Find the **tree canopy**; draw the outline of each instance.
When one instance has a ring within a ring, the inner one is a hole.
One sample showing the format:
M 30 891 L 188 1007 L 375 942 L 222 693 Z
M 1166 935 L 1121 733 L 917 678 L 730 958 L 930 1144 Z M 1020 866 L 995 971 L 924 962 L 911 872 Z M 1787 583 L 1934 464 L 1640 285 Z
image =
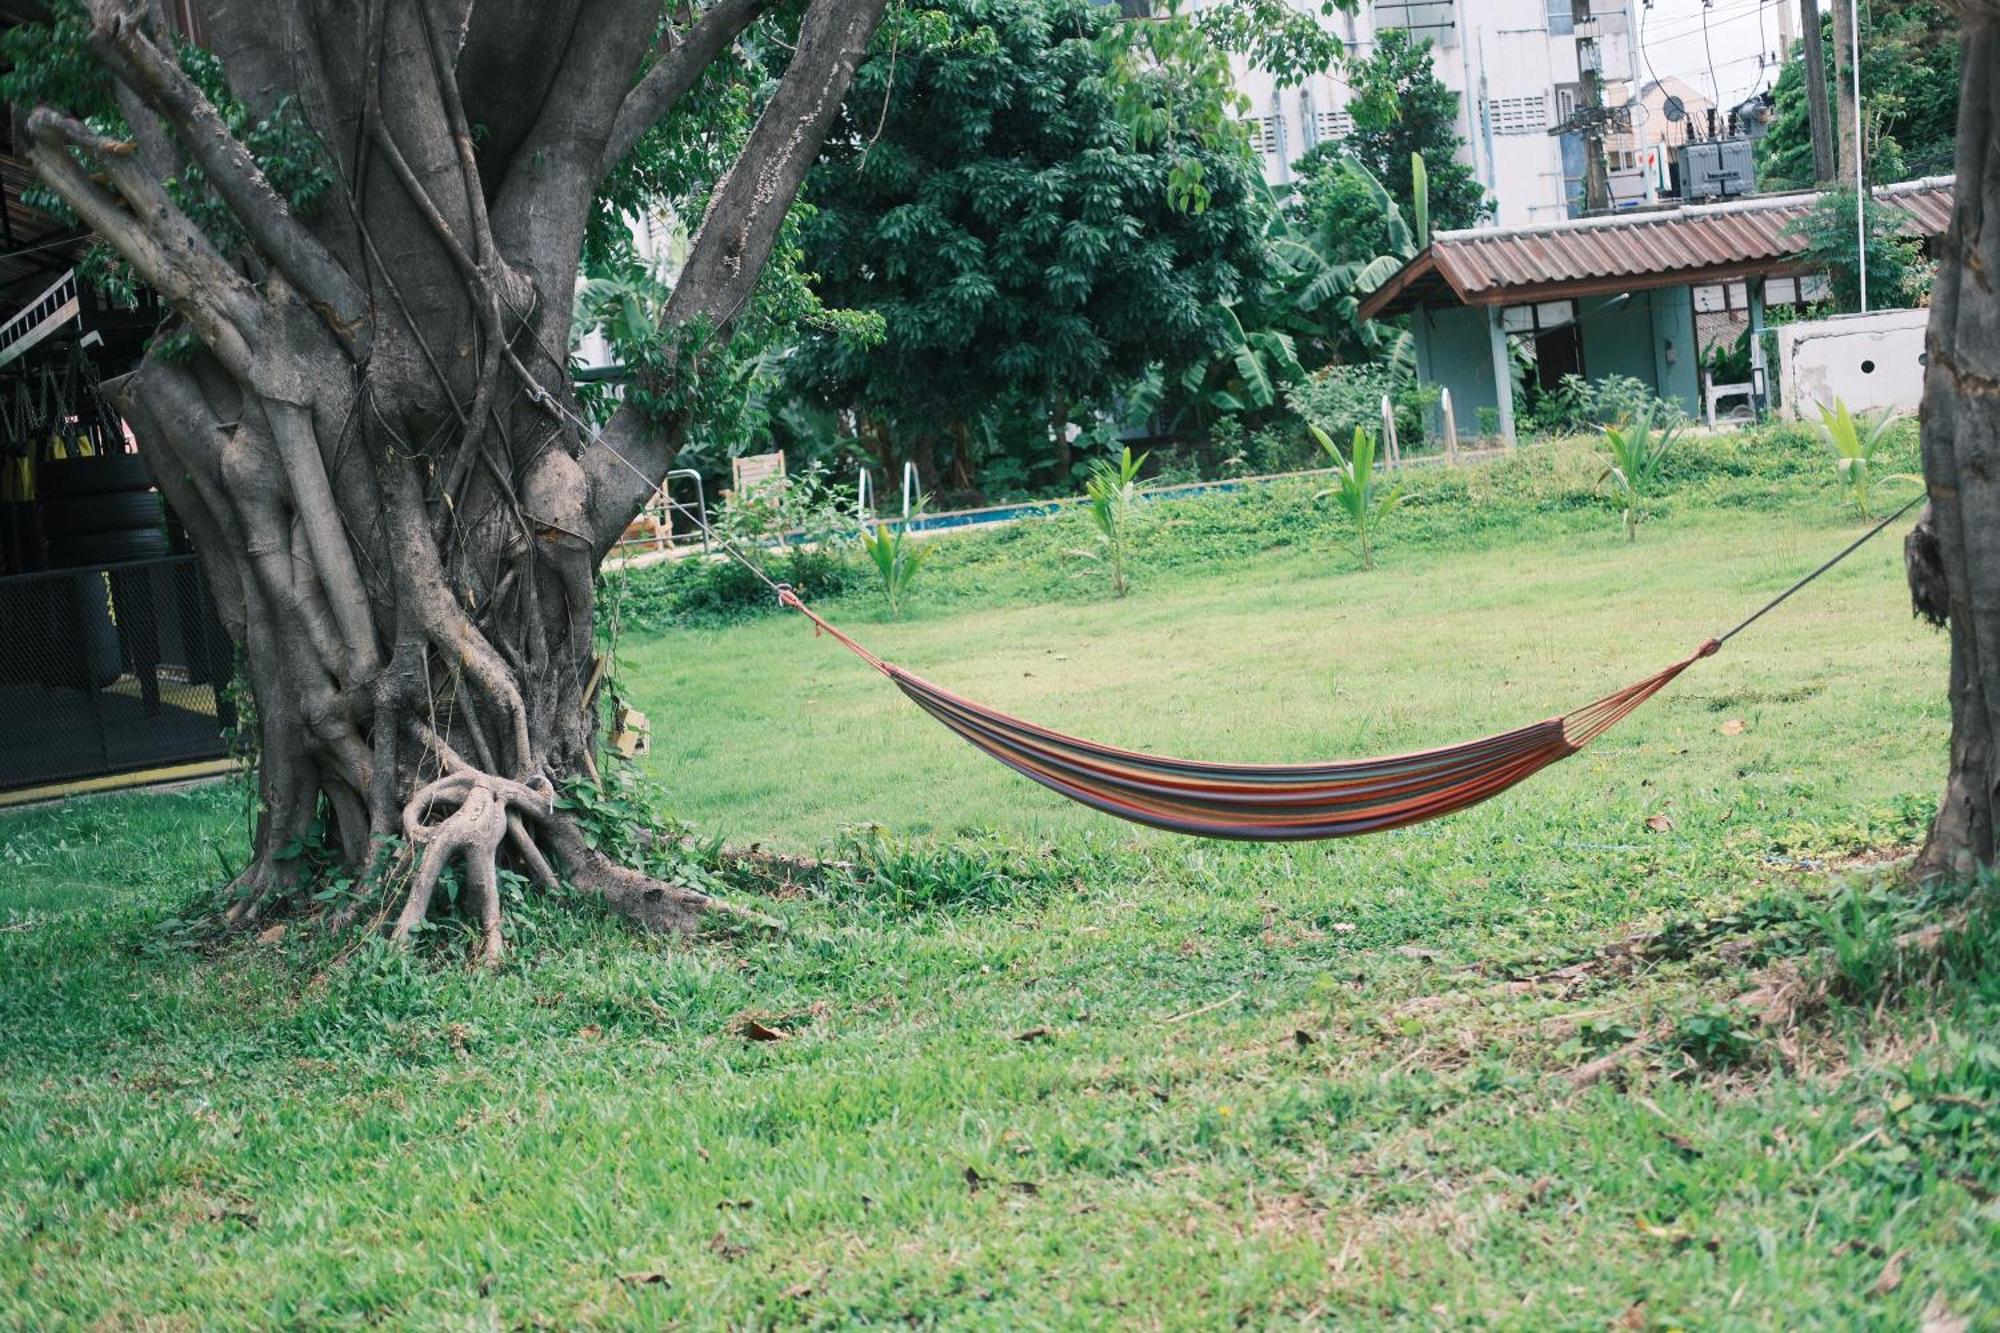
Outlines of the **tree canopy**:
M 1936 0 L 1877 0 L 1862 9 L 1861 68 L 1869 177 L 1877 183 L 1952 172 L 1954 162 L 1961 51 L 1959 25 L 1947 7 Z M 1765 189 L 1810 188 L 1816 184 L 1803 61 L 1794 59 L 1784 65 L 1774 86 L 1770 128 L 1757 147 L 1759 180 Z M 1832 81 L 1835 65 L 1830 15 L 1821 24 L 1827 76 Z
M 1354 95 L 1348 107 L 1354 126 L 1346 134 L 1315 146 L 1297 164 L 1302 206 L 1308 216 L 1316 216 L 1319 208 L 1348 208 L 1357 222 L 1367 221 L 1349 182 L 1340 181 L 1337 166 L 1343 157 L 1357 162 L 1385 186 L 1406 218 L 1417 217 L 1413 156 L 1421 158 L 1427 171 L 1429 216 L 1435 229 L 1472 227 L 1488 209 L 1485 192 L 1471 168 L 1457 158 L 1463 142 L 1457 130 L 1461 99 L 1435 74 L 1431 41 L 1399 28 L 1382 30 L 1374 53 L 1344 71 Z
M 877 346 L 825 334 L 808 334 L 796 381 L 829 404 L 851 405 L 917 443 L 920 458 L 937 439 L 962 452 L 972 426 L 1003 402 L 1049 421 L 1106 404 L 1150 368 L 1178 369 L 1206 353 L 1218 337 L 1215 308 L 1254 288 L 1266 263 L 1261 237 L 1264 193 L 1243 131 L 1215 113 L 1205 134 L 1189 127 L 1190 88 L 1214 110 L 1229 89 L 1157 67 L 1133 81 L 1117 79 L 1100 39 L 1117 13 L 1087 0 L 915 0 L 888 50 L 878 49 L 856 74 L 854 93 L 805 189 L 804 262 L 824 303 L 880 315 L 884 335 Z M 1177 114 L 1154 134 L 1134 127 L 1178 97 Z

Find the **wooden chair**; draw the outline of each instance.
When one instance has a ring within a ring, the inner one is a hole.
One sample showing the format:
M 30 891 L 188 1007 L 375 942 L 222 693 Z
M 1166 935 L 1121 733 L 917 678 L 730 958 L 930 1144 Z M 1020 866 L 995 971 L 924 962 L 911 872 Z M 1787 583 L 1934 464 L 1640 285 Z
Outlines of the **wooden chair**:
M 739 457 L 732 460 L 732 497 L 749 498 L 753 492 L 769 487 L 782 491 L 786 481 L 785 454 L 781 451 L 765 454 Z

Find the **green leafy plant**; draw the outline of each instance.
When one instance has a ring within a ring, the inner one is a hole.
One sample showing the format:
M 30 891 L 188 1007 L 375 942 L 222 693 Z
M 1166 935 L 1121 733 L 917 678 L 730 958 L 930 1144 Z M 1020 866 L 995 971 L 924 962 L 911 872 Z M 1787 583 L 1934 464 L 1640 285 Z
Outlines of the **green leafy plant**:
M 892 616 L 899 619 L 902 601 L 922 564 L 929 553 L 929 549 L 912 541 L 907 520 L 899 525 L 877 521 L 873 526 L 864 526 L 859 536 L 860 545 L 877 573 Z M 921 516 L 925 503 L 920 499 L 912 513 L 912 517 Z
M 1641 506 L 1657 489 L 1666 456 L 1679 433 L 1679 427 L 1674 425 L 1655 431 L 1650 413 L 1642 412 L 1630 424 L 1608 425 L 1602 428 L 1611 453 L 1611 461 L 1600 480 L 1611 479 L 1623 504 L 1623 524 L 1628 541 L 1635 541 Z
M 1134 456 L 1130 448 L 1126 446 L 1117 460 L 1097 459 L 1086 482 L 1087 513 L 1096 532 L 1100 551 L 1079 553 L 1104 560 L 1109 565 L 1113 597 L 1123 598 L 1129 589 L 1128 569 L 1131 521 L 1131 512 L 1139 497 L 1138 475 L 1147 455 Z
M 1680 1016 L 1670 1038 L 1671 1044 L 1700 1066 L 1717 1069 L 1743 1064 L 1755 1053 L 1756 1035 L 1747 1028 L 1743 1014 L 1719 1003 Z
M 1917 480 L 1908 474 L 1893 474 L 1888 477 L 1878 477 L 1875 466 L 1876 457 L 1889 433 L 1899 420 L 1899 414 L 1890 409 L 1874 417 L 1856 417 L 1841 399 L 1836 398 L 1831 407 L 1820 406 L 1821 430 L 1834 450 L 1837 476 L 1863 521 L 1872 518 L 1871 501 L 1875 485 L 1882 480 Z
M 1354 428 L 1349 454 L 1345 457 L 1329 435 L 1316 424 L 1308 427 L 1334 465 L 1336 484 L 1315 494 L 1315 500 L 1331 496 L 1352 522 L 1356 535 L 1363 568 L 1373 569 L 1373 538 L 1384 520 L 1404 499 L 1404 486 L 1399 482 L 1384 492 L 1375 475 L 1376 440 L 1372 433 L 1360 426 Z

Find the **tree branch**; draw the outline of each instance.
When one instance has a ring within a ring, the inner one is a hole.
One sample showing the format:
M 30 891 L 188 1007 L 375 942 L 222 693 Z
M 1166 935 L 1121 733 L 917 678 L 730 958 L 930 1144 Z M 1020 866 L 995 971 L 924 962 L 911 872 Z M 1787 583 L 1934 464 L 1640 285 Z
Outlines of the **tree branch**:
M 637 144 L 644 134 L 674 107 L 677 102 L 696 83 L 705 69 L 753 22 L 770 7 L 774 0 L 718 0 L 671 48 L 664 52 L 619 105 L 599 169 L 600 178 L 610 173 Z
M 661 320 L 668 331 L 704 322 L 712 338 L 721 339 L 750 296 L 791 206 L 837 114 L 857 66 L 883 14 L 886 0 L 814 0 L 802 24 L 796 53 L 730 172 L 719 182 Z M 649 430 L 633 404 L 622 406 L 584 459 L 590 480 L 590 537 L 600 555 L 612 544 L 656 488 L 672 460 L 679 430 Z
M 178 131 L 180 139 L 260 251 L 285 274 L 319 312 L 343 345 L 356 352 L 368 315 L 366 295 L 321 243 L 293 216 L 248 151 L 229 130 L 216 108 L 182 71 L 113 0 L 91 0 L 95 24 L 89 44 L 106 66 Z
M 26 128 L 29 158 L 41 176 L 92 230 L 126 258 L 164 298 L 191 321 L 201 338 L 234 375 L 247 378 L 254 361 L 250 348 L 262 327 L 260 300 L 251 285 L 227 263 L 204 235 L 133 160 L 132 148 L 101 136 L 78 121 L 43 106 L 30 115 Z M 71 150 L 88 153 L 118 193 L 96 183 Z

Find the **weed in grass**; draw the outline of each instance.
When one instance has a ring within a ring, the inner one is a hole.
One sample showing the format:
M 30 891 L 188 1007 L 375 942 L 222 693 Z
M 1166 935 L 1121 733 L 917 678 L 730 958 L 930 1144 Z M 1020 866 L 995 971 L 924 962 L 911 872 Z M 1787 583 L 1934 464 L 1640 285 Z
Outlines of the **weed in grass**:
M 1757 1037 L 1748 1025 L 1748 1017 L 1741 1010 L 1718 1004 L 1711 1004 L 1678 1016 L 1669 1040 L 1671 1045 L 1699 1066 L 1712 1069 L 1723 1069 L 1742 1064 L 1751 1058 L 1757 1046 Z

